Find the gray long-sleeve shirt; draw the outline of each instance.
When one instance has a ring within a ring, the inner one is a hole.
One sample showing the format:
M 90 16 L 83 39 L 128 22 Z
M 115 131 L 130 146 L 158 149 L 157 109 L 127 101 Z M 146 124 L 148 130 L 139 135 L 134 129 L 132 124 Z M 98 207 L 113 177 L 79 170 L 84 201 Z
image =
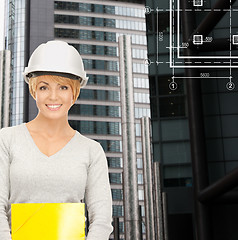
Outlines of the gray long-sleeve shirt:
M 45 203 L 80 202 L 85 196 L 89 218 L 90 225 L 87 240 L 108 240 L 109 236 L 112 231 L 111 221 L 112 215 L 112 201 L 109 181 L 108 178 L 108 170 L 106 158 L 104 152 L 99 143 L 83 136 L 77 130 L 74 136 L 63 148 L 53 155 L 49 157 L 42 153 L 35 144 L 24 122 L 23 124 L 17 126 L 0 129 L 0 240 L 11 240 L 10 229 L 11 215 L 11 211 L 10 207 L 12 203 Z

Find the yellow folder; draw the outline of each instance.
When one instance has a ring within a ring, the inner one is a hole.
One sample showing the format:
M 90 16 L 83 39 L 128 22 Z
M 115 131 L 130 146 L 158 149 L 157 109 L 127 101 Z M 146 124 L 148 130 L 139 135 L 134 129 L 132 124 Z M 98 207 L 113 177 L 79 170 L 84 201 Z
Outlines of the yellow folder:
M 84 203 L 22 203 L 18 204 L 11 204 L 11 216 L 12 236 L 12 240 L 85 240 L 85 207 Z

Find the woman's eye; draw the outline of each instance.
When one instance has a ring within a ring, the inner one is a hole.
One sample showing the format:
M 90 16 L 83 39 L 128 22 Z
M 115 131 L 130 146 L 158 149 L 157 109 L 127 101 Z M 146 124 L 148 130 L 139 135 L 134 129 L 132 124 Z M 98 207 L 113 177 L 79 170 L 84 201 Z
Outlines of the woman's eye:
M 62 91 L 63 90 L 67 90 L 69 88 L 66 86 L 61 86 Z
M 46 87 L 44 86 L 42 86 L 38 89 L 42 90 L 46 90 Z

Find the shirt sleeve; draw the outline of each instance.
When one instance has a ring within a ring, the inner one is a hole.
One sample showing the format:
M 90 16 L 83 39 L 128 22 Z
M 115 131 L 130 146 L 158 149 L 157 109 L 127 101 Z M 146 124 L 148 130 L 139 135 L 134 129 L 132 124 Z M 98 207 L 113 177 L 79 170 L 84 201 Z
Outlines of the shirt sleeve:
M 112 201 L 110 185 L 108 175 L 108 169 L 106 157 L 104 152 L 100 144 L 96 142 L 96 146 L 93 145 L 93 149 L 91 149 L 91 159 L 88 170 L 86 190 L 85 191 L 85 199 L 87 206 L 89 221 L 89 231 L 87 236 L 87 240 L 108 240 L 113 228 L 111 224 L 112 220 Z
M 10 185 L 10 179 L 9 175 L 10 169 L 9 145 L 7 141 L 8 137 L 6 129 L 1 129 L 0 132 L 0 239 L 3 240 L 11 240 L 11 237 L 9 224 L 7 214 L 8 209 L 9 211 L 9 205 Z

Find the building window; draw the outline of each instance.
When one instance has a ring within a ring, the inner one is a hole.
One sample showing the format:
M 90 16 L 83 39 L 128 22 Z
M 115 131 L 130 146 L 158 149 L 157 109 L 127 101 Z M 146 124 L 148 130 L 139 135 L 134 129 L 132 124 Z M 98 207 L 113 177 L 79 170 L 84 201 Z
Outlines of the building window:
M 138 73 L 148 74 L 148 66 L 147 66 L 144 64 L 137 63 L 133 63 L 133 72 Z
M 157 28 L 158 28 L 158 31 L 167 34 L 169 33 L 169 26 L 170 28 L 169 22 L 170 24 L 169 17 L 169 12 L 165 11 L 167 12 L 159 12 L 158 17 L 158 21 L 157 18 L 157 12 L 151 12 L 151 13 L 146 15 L 146 21 L 147 29 L 149 33 L 153 32 L 157 32 Z M 176 13 L 174 13 L 174 25 L 176 26 L 177 22 L 176 24 L 177 20 Z M 157 26 L 157 24 L 159 24 L 158 27 Z
M 137 153 L 142 153 L 142 145 L 141 141 L 137 141 L 136 143 L 136 147 Z
M 149 79 L 141 78 L 134 78 L 134 87 L 137 88 L 144 88 L 149 89 Z
M 141 189 L 139 189 L 138 192 L 138 196 L 139 200 L 144 200 L 144 191 Z
M 143 18 L 144 16 L 144 11 L 143 9 L 135 8 L 136 7 L 132 8 L 126 7 L 116 6 L 115 9 L 115 14 L 118 15 L 126 16 L 135 17 L 139 17 Z
M 147 43 L 146 36 L 139 35 L 133 34 L 131 36 L 132 42 L 133 44 L 146 45 Z
M 143 162 L 141 158 L 137 158 L 137 168 L 142 169 L 143 167 Z
M 136 123 L 135 126 L 136 132 L 136 136 L 141 136 L 141 124 L 140 123 Z
M 122 174 L 120 173 L 109 173 L 109 179 L 111 184 L 122 184 Z
M 67 2 L 55 1 L 54 8 L 60 10 L 66 10 L 82 12 L 104 13 L 107 14 L 118 15 L 134 17 L 138 17 L 143 18 L 144 16 L 144 9 L 140 8 L 136 8 L 134 7 L 132 8 L 128 7 L 114 6 L 97 4 L 81 3 Z
M 122 168 L 123 166 L 122 162 L 122 158 L 116 157 L 107 157 L 108 165 L 109 168 Z
M 80 54 L 92 54 L 101 55 L 106 56 L 104 55 L 111 56 L 117 56 L 117 47 L 103 46 L 98 45 L 94 45 L 76 44 L 70 44 L 78 50 Z
M 70 120 L 69 122 L 72 127 L 73 128 L 83 134 L 93 134 L 112 135 L 120 135 L 121 133 L 121 127 L 119 122 L 106 122 L 86 121 L 82 121 Z M 115 144 L 117 143 L 108 143 L 113 145 L 109 147 L 107 145 L 107 149 L 112 150 L 118 151 L 118 146 Z
M 186 102 L 185 90 L 184 83 L 183 79 L 176 79 L 176 84 L 177 82 L 178 88 L 174 91 L 170 90 L 169 85 L 172 81 L 170 75 L 166 76 L 150 76 L 150 94 L 151 98 L 150 99 L 152 111 L 152 115 L 153 119 L 158 117 L 158 110 L 159 112 L 160 117 L 168 118 L 179 117 L 183 117 L 187 115 Z M 159 104 L 159 108 L 157 108 L 157 101 Z
M 122 152 L 122 145 L 121 141 L 115 140 L 97 140 L 102 146 L 105 152 Z
M 60 38 L 69 38 L 87 40 L 92 40 L 103 41 L 116 42 L 116 33 L 97 31 L 82 30 L 74 29 L 55 28 L 55 37 Z
M 185 96 L 176 96 L 172 97 L 161 97 L 159 100 L 160 112 L 160 116 L 163 117 L 179 117 L 186 116 L 185 101 Z
M 117 216 L 121 217 L 124 216 L 123 207 L 122 205 L 113 205 L 113 216 Z
M 170 24 L 169 17 L 169 12 L 160 12 L 158 17 L 159 19 L 158 24 L 159 22 L 158 30 L 159 28 L 159 32 L 169 33 L 169 22 Z M 155 12 L 154 14 L 153 14 L 155 18 L 157 18 L 156 14 L 157 15 Z M 178 18 L 174 17 L 174 21 L 177 21 L 175 20 Z M 156 19 L 155 23 L 157 24 L 157 19 Z M 175 22 L 173 23 L 176 24 Z M 157 26 L 156 27 L 157 29 Z
M 54 22 L 57 23 L 76 24 L 88 26 L 107 27 L 115 28 L 116 26 L 116 20 L 114 19 L 98 18 L 82 16 L 77 16 L 63 15 L 55 14 L 54 18 Z
M 143 174 L 138 174 L 138 184 L 143 184 Z
M 103 90 L 99 90 L 83 89 L 79 96 L 79 99 L 83 100 L 84 99 L 92 100 L 107 101 L 120 101 L 120 93 L 119 91 L 115 91 L 109 90 L 111 91 Z
M 88 74 L 89 79 L 88 80 L 88 84 L 93 85 L 101 85 L 114 86 L 118 86 L 120 85 L 119 81 L 119 77 L 117 76 L 100 75 L 98 75 Z
M 65 2 L 55 1 L 54 4 L 54 8 L 59 10 L 63 10 L 78 11 L 79 9 L 79 3 L 69 2 Z
M 121 111 L 119 106 L 114 106 L 96 105 L 79 104 L 75 104 L 71 107 L 70 111 L 70 115 L 76 115 L 91 116 L 95 116 L 112 117 L 120 117 L 121 115 Z
M 146 116 L 150 117 L 150 109 L 148 108 L 137 108 L 136 106 L 135 111 L 135 118 L 140 118 Z
M 133 47 L 132 52 L 132 56 L 133 58 L 142 59 L 146 59 L 147 57 L 147 50 L 143 49 L 134 49 Z
M 112 199 L 116 201 L 119 200 L 123 200 L 123 190 L 121 189 L 114 189 L 110 190 L 112 191 Z
M 164 165 L 164 172 L 163 170 L 164 178 L 164 186 L 167 187 L 176 187 L 180 186 L 187 187 L 191 187 L 192 185 L 192 169 L 190 163 L 185 163 L 183 164 L 178 164 Z
M 147 93 L 139 93 L 135 92 L 134 95 L 134 101 L 138 103 L 150 103 L 150 101 L 149 94 Z
M 97 60 L 87 59 L 83 59 L 85 69 L 89 70 L 90 69 L 104 70 L 111 71 L 117 71 L 119 70 L 118 63 L 117 61 L 113 61 Z

